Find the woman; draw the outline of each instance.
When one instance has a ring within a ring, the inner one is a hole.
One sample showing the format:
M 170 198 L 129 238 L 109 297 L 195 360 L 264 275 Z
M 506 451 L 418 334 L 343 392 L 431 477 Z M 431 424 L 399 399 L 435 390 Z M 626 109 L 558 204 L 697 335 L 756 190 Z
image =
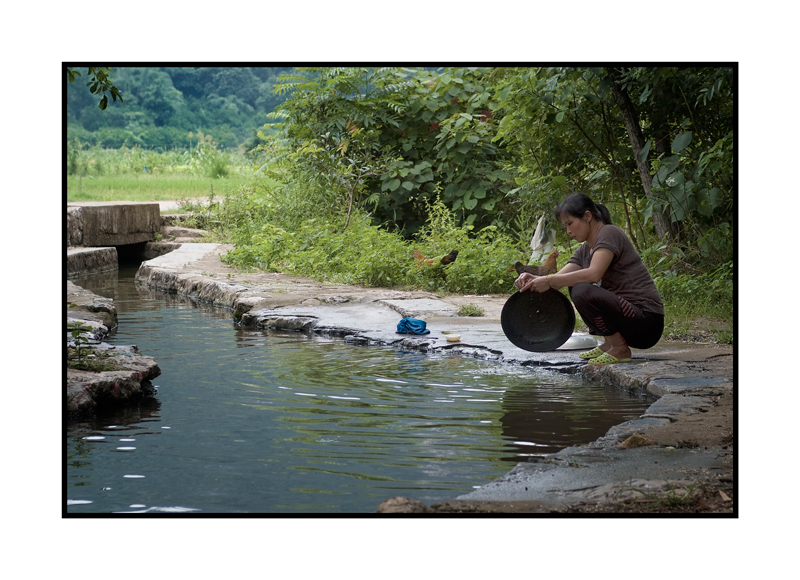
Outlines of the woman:
M 662 335 L 664 323 L 664 311 L 660 296 L 642 260 L 623 231 L 611 223 L 610 214 L 607 208 L 601 204 L 595 204 L 586 194 L 574 193 L 567 197 L 556 209 L 556 215 L 565 227 L 568 235 L 582 244 L 564 267 L 554 275 L 538 276 L 523 272 L 514 282 L 521 292 L 532 290 L 540 293 L 568 286 L 574 304 L 592 334 L 605 337 L 604 343 L 590 351 L 578 354 L 591 364 L 604 365 L 631 361 L 631 347 L 645 349 L 654 346 Z

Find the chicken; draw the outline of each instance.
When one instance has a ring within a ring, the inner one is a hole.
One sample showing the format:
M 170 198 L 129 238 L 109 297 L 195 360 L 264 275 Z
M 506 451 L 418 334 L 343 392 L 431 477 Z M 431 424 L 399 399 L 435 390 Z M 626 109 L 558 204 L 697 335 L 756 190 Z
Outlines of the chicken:
M 414 250 L 413 255 L 416 260 L 420 263 L 427 263 L 431 264 L 436 260 L 434 259 L 429 259 L 424 257 L 421 253 L 416 250 Z
M 451 263 L 455 261 L 458 254 L 458 250 L 453 250 L 448 254 L 440 258 L 441 265 L 446 265 Z M 438 258 L 428 258 L 424 257 L 421 253 L 414 249 L 413 256 L 418 261 L 419 265 L 422 263 L 433 264 Z
M 451 263 L 455 261 L 459 252 L 457 251 L 459 250 L 453 250 L 448 254 L 442 257 L 441 259 L 441 263 L 442 265 L 446 265 Z
M 558 272 L 557 271 L 557 263 L 558 251 L 554 250 L 548 256 L 540 266 L 524 265 L 518 261 L 514 264 L 514 269 L 516 270 L 518 275 L 526 272 L 538 276 L 544 276 Z

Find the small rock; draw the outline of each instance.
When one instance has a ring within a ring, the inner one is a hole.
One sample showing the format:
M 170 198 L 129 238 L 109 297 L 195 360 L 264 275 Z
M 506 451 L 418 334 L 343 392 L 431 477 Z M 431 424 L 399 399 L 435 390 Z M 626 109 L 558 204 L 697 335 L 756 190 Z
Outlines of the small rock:
M 620 444 L 621 448 L 629 449 L 631 448 L 651 446 L 658 445 L 658 443 L 653 440 L 638 434 L 639 433 L 635 433 Z
M 398 496 L 387 500 L 381 503 L 377 508 L 375 513 L 432 513 L 433 510 L 420 501 L 414 500 L 407 497 Z

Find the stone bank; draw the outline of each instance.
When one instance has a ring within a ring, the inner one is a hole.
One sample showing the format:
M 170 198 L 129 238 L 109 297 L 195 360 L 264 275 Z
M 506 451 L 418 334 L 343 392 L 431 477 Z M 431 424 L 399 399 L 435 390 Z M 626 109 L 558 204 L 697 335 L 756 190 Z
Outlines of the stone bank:
M 103 410 L 136 404 L 143 398 L 155 394 L 155 387 L 150 382 L 161 373 L 155 360 L 143 354 L 134 346 L 111 346 L 103 342 L 109 331 L 117 325 L 117 313 L 112 300 L 98 296 L 70 281 L 83 274 L 116 271 L 121 258 L 139 260 L 152 258 L 180 247 L 178 243 L 155 241 L 160 237 L 174 233 L 176 229 L 161 219 L 159 203 L 112 202 L 68 203 L 66 215 L 66 326 L 68 347 L 76 345 L 76 337 L 72 334 L 80 325 L 77 341 L 89 359 L 103 358 L 106 370 L 99 372 L 67 368 L 65 407 L 71 419 L 85 418 Z

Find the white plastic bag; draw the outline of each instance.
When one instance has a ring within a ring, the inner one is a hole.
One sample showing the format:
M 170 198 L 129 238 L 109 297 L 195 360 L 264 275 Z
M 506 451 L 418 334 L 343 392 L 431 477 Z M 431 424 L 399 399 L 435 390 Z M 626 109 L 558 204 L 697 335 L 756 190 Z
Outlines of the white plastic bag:
M 532 252 L 529 264 L 539 264 L 547 255 L 553 251 L 556 237 L 556 233 L 554 229 L 545 229 L 545 221 L 546 215 L 542 215 L 539 220 L 530 244 Z

